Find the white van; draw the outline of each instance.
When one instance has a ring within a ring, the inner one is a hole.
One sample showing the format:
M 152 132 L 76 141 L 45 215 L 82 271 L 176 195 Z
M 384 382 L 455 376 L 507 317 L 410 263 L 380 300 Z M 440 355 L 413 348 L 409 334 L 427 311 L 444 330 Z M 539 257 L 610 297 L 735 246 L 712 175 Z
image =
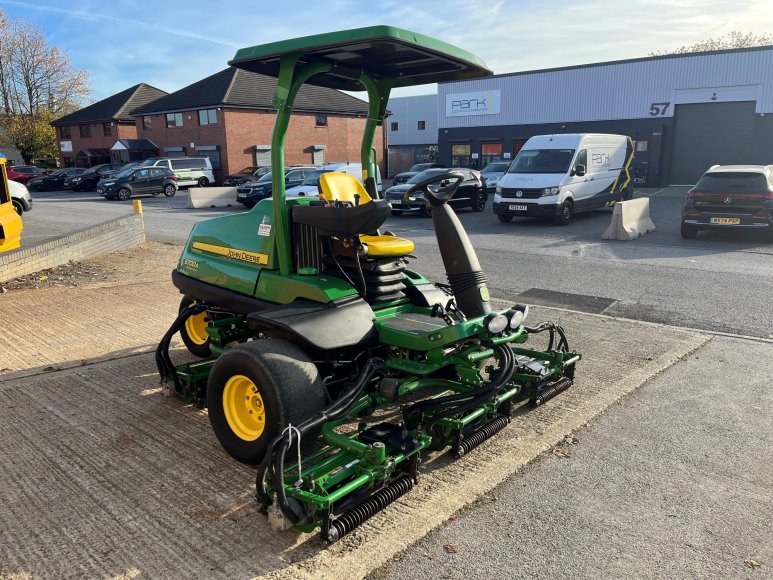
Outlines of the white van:
M 320 167 L 313 173 L 300 185 L 290 188 L 286 192 L 286 196 L 305 196 L 309 195 L 314 196 L 318 195 L 319 191 L 318 185 L 320 176 L 324 173 L 329 172 L 341 172 L 349 174 L 355 177 L 361 182 L 363 181 L 361 163 L 346 162 L 344 163 L 329 163 Z M 376 174 L 377 190 L 379 194 L 383 194 L 383 189 L 380 169 L 376 165 Z
M 194 186 L 205 187 L 215 182 L 210 159 L 207 157 L 195 157 L 173 158 L 164 157 L 162 158 L 150 158 L 142 162 L 141 167 L 149 166 L 164 167 L 171 170 L 178 178 L 177 182 L 179 186 Z
M 634 156 L 632 140 L 628 136 L 608 134 L 558 134 L 534 136 L 527 141 L 496 187 L 494 201 L 494 212 L 501 222 L 510 222 L 514 216 L 554 218 L 559 225 L 567 225 L 576 212 L 611 206 L 616 202 L 632 199 L 633 185 L 629 170 Z

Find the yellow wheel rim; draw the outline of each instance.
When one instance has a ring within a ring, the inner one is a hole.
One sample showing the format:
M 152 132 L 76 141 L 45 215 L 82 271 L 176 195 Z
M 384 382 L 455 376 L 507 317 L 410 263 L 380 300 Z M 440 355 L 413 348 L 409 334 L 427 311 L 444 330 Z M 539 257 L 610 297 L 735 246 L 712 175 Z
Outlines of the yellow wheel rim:
M 265 427 L 265 409 L 262 397 L 256 385 L 248 377 L 241 375 L 234 375 L 226 383 L 223 393 L 223 407 L 226 420 L 230 428 L 236 436 L 245 441 L 255 441 L 261 436 Z
M 206 331 L 207 325 L 207 312 L 202 312 L 198 314 L 190 316 L 185 320 L 185 331 L 191 341 L 198 345 L 203 345 L 209 340 L 209 336 Z

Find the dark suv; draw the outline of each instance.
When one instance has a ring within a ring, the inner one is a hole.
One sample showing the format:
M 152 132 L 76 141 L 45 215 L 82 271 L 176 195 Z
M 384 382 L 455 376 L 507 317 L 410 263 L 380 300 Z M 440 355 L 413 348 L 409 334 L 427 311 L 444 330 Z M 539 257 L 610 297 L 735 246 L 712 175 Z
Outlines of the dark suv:
M 90 191 L 95 189 L 98 182 L 112 172 L 121 168 L 125 163 L 112 163 L 93 166 L 79 176 L 72 177 L 65 181 L 64 186 L 70 186 L 75 192 L 84 191 Z
M 272 172 L 268 172 L 262 176 L 259 180 L 243 184 L 237 187 L 237 201 L 248 207 L 252 207 L 260 201 L 272 196 L 273 189 L 272 178 Z M 285 167 L 285 184 L 286 188 L 293 187 L 302 183 L 308 177 L 318 169 L 313 166 L 296 167 Z
M 48 175 L 37 177 L 27 182 L 27 187 L 31 190 L 49 191 L 56 190 L 60 190 L 64 188 L 64 183 L 66 179 L 79 175 L 85 172 L 86 168 L 75 168 L 73 167 L 60 169 Z
M 681 235 L 685 238 L 695 238 L 699 230 L 704 229 L 730 228 L 741 229 L 758 229 L 766 231 L 768 239 L 773 241 L 773 165 L 764 166 L 750 165 L 735 165 L 721 166 L 717 165 L 712 167 L 703 175 L 695 186 L 687 192 L 682 212 Z
M 408 182 L 413 177 L 419 173 L 431 168 L 445 168 L 445 165 L 437 163 L 420 163 L 412 166 L 408 171 L 399 173 L 394 176 L 393 185 L 396 185 Z
M 161 167 L 132 167 L 112 176 L 108 177 L 99 182 L 96 189 L 98 193 L 108 199 L 127 200 L 134 195 L 147 194 L 158 195 L 162 193 L 168 197 L 173 197 L 177 190 L 177 177 L 171 170 Z

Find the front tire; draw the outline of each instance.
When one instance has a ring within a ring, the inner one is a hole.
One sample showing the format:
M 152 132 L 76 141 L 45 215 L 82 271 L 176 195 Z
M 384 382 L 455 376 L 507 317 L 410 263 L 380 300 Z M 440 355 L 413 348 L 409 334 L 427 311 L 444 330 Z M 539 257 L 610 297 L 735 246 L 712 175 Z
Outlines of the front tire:
M 122 201 L 125 201 L 130 199 L 131 195 L 131 191 L 127 188 L 122 188 L 118 190 L 117 194 L 117 198 Z
M 512 221 L 513 217 L 512 215 L 498 214 L 497 215 L 498 218 L 501 223 L 509 223 Z
M 210 345 L 210 338 L 206 331 L 209 314 L 205 311 L 188 317 L 180 330 L 180 336 L 187 349 L 194 355 L 200 358 L 206 358 L 211 356 Z M 178 314 L 195 303 L 195 299 L 187 295 L 183 297 L 178 309 Z
M 403 211 L 401 210 L 391 210 L 391 215 L 396 216 L 401 216 L 403 213 Z
M 166 197 L 173 197 L 176 193 L 176 188 L 173 184 L 169 184 L 164 187 L 164 188 L 163 192 Z
M 681 237 L 685 239 L 693 239 L 697 237 L 698 230 L 695 226 L 682 222 L 680 230 L 681 230 Z
M 471 207 L 472 211 L 477 212 L 482 212 L 485 208 L 486 203 L 487 199 L 487 193 L 484 191 L 482 191 L 477 193 L 471 202 Z
M 209 185 L 209 181 L 207 177 L 200 177 L 197 183 L 199 187 L 206 187 Z
M 13 198 L 12 203 L 13 207 L 17 214 L 21 216 L 22 215 L 24 211 L 24 207 L 21 202 Z
M 213 365 L 207 385 L 207 399 L 209 419 L 219 441 L 228 454 L 241 463 L 255 465 L 262 460 L 270 442 L 290 424 L 297 425 L 320 412 L 325 407 L 325 396 L 318 370 L 303 350 L 288 341 L 268 338 L 243 343 L 220 356 Z
M 568 225 L 571 221 L 573 217 L 573 203 L 567 199 L 561 206 L 559 213 L 556 219 L 556 224 L 560 226 L 564 226 Z

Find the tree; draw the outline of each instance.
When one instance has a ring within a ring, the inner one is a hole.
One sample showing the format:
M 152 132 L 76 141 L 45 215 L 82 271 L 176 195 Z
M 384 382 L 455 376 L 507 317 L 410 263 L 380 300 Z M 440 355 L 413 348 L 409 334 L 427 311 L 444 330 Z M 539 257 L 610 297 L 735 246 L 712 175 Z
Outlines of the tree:
M 710 51 L 753 47 L 771 45 L 773 44 L 773 34 L 764 33 L 759 35 L 752 33 L 742 33 L 738 31 L 732 31 L 727 34 L 714 38 L 710 38 L 690 45 L 686 45 L 673 49 L 656 51 L 649 54 L 649 56 L 659 56 L 673 54 L 680 54 Z
M 0 129 L 0 142 L 17 147 L 27 164 L 35 157 L 57 156 L 56 133 L 49 123 L 54 119 L 77 109 L 90 91 L 87 71 L 73 67 L 68 54 L 56 47 L 49 47 L 44 35 L 40 29 L 20 19 L 8 21 L 0 10 Z

